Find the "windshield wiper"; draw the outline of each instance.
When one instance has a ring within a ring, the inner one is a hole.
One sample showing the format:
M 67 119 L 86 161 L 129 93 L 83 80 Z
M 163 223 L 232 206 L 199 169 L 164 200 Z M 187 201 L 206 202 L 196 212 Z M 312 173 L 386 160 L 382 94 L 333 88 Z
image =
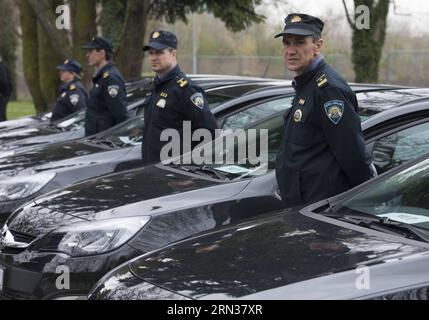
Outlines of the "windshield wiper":
M 201 174 L 206 174 L 207 176 L 207 172 L 210 176 L 214 176 L 219 179 L 224 180 L 230 180 L 229 176 L 213 168 L 209 167 L 205 165 L 200 166 L 196 165 L 177 165 L 171 164 L 173 165 L 169 165 L 169 166 L 192 173 Z
M 337 212 L 335 213 L 319 213 L 325 216 L 347 222 L 361 226 L 382 231 L 391 231 L 396 234 L 399 234 L 407 238 L 429 242 L 429 230 L 425 228 L 416 226 L 409 224 L 393 220 L 387 217 L 379 217 L 375 215 L 370 214 L 361 212 L 347 213 L 343 214 Z

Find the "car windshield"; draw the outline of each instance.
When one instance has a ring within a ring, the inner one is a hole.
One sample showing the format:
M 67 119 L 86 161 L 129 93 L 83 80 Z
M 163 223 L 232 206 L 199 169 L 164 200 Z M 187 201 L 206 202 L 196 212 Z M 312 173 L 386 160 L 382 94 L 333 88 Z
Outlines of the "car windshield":
M 242 130 L 240 135 L 237 131 L 226 130 L 223 136 L 215 140 L 214 145 L 209 144 L 195 149 L 193 153 L 189 153 L 182 156 L 179 165 L 174 165 L 188 171 L 210 175 L 215 178 L 234 180 L 263 175 L 275 168 L 275 161 L 281 142 L 283 131 L 283 111 L 279 113 Z M 203 160 L 197 161 L 192 155 L 198 154 L 201 149 L 205 154 L 210 155 L 211 160 L 204 159 L 204 166 L 202 164 Z M 267 145 L 260 143 L 265 135 L 263 129 L 268 130 L 267 135 Z
M 369 214 L 381 218 L 387 218 L 391 220 L 422 228 L 429 229 L 429 158 L 419 163 L 388 178 L 383 180 L 366 190 L 354 196 L 341 205 L 341 206 L 335 213 L 336 215 L 359 214 Z
M 81 110 L 81 111 L 77 113 L 73 116 L 66 119 L 62 121 L 57 124 L 57 127 L 63 131 L 68 131 L 77 129 L 82 128 L 85 124 L 85 110 Z
M 358 101 L 359 108 L 358 112 L 361 118 L 361 121 L 365 121 L 372 116 L 377 114 L 383 111 L 393 108 L 399 104 L 404 102 L 409 101 L 416 99 L 425 97 L 429 97 L 429 89 L 407 89 L 403 90 L 384 90 L 376 91 L 360 92 L 356 94 Z

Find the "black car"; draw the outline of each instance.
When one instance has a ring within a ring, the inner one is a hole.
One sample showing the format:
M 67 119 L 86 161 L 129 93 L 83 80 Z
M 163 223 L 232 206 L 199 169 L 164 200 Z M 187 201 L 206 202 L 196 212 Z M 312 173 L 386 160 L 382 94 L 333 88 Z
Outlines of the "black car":
M 0 264 L 4 270 L 5 279 L 1 296 L 5 298 L 24 299 L 84 298 L 94 283 L 112 268 L 134 257 L 188 237 L 259 214 L 280 209 L 283 205 L 277 193 L 272 163 L 267 169 L 264 162 L 260 167 L 249 167 L 237 164 L 233 170 L 218 166 L 200 166 L 190 165 L 174 166 L 155 165 L 108 175 L 70 186 L 42 196 L 22 206 L 6 221 L 0 241 L 3 247 L 0 257 Z M 423 90 L 388 92 L 389 102 L 372 103 L 371 94 L 376 101 L 387 92 L 358 93 L 361 102 L 363 118 L 370 117 L 362 124 L 369 147 L 373 152 L 377 169 L 381 172 L 412 158 L 409 154 L 386 161 L 386 150 L 396 147 L 395 136 L 402 136 L 412 141 L 409 135 L 429 132 L 429 100 L 421 97 Z M 277 116 L 264 118 L 249 128 L 269 128 L 270 159 L 274 159 L 281 140 L 283 124 L 282 111 Z M 60 290 L 56 285 L 59 266 L 66 266 L 71 281 L 69 290 Z M 429 144 L 424 144 L 418 138 L 414 155 L 429 150 Z M 417 100 L 394 107 L 392 103 L 395 96 L 399 102 L 414 96 Z M 224 123 L 235 123 L 232 119 L 225 119 Z M 383 150 L 383 157 L 379 156 L 379 150 Z
M 141 166 L 141 145 L 144 120 L 144 115 L 141 111 L 137 116 L 106 131 L 85 139 L 39 146 L 9 155 L 0 159 L 0 224 L 4 223 L 8 215 L 21 205 L 39 196 L 55 189 L 62 188 L 73 183 L 116 171 L 120 171 L 135 166 Z M 207 92 L 208 105 L 219 121 L 220 127 L 241 128 L 256 122 L 265 117 L 273 116 L 289 107 L 292 100 L 293 90 L 290 86 L 258 84 L 243 84 L 212 89 Z M 274 99 L 273 103 L 267 100 Z
M 354 299 L 399 300 L 429 300 L 429 155 L 427 154 L 343 194 L 314 204 L 305 208 L 271 213 L 191 238 L 139 257 L 121 266 L 104 277 L 92 291 L 91 299 L 249 299 L 253 300 L 278 299 Z M 404 141 L 404 149 L 397 147 L 395 151 L 406 158 L 414 149 L 411 141 Z M 429 136 L 427 132 L 423 134 L 416 134 L 414 142 L 424 138 L 428 144 Z
M 13 130 L 28 127 L 32 127 L 43 124 L 43 123 L 47 123 L 51 120 L 52 112 L 46 112 L 37 115 L 27 116 L 16 119 L 4 121 L 0 123 L 0 132 L 4 132 L 9 130 Z

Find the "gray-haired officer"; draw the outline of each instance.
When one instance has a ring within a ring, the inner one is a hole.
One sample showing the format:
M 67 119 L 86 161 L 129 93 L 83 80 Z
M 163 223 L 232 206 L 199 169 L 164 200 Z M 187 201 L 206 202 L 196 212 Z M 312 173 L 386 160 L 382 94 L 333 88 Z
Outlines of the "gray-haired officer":
M 297 74 L 293 82 L 295 96 L 292 107 L 286 111 L 283 142 L 277 157 L 276 175 L 282 198 L 288 208 L 311 203 L 343 192 L 371 178 L 374 174 L 371 165 L 371 159 L 366 150 L 359 116 L 356 96 L 344 79 L 325 62 L 321 52 L 323 41 L 320 35 L 325 24 L 319 19 L 306 14 L 294 13 L 286 16 L 284 31 L 274 36 L 283 38 L 283 56 L 288 69 Z
M 183 130 L 183 121 L 191 121 L 191 131 L 202 128 L 212 131 L 212 137 L 217 126 L 215 118 L 209 109 L 204 96 L 204 90 L 184 75 L 177 62 L 177 37 L 172 33 L 167 31 L 159 30 L 151 33 L 149 43 L 142 49 L 149 52 L 149 61 L 153 70 L 156 74 L 154 81 L 154 87 L 149 99 L 145 108 L 145 123 L 143 136 L 144 140 L 142 146 L 142 157 L 144 164 L 156 163 L 161 161 L 160 156 L 161 148 L 168 143 L 160 140 L 161 134 L 165 129 L 175 129 L 181 134 Z
M 124 121 L 128 118 L 125 82 L 122 76 L 112 61 L 113 57 L 113 45 L 109 39 L 102 37 L 94 37 L 91 42 L 81 47 L 87 50 L 87 54 L 88 64 L 95 67 L 97 71 L 93 77 L 93 87 L 90 92 L 87 104 L 87 108 L 85 126 L 85 135 L 88 136 L 108 129 Z
M 52 116 L 50 121 L 53 122 L 61 119 L 81 109 L 86 107 L 86 103 L 88 95 L 83 86 L 80 80 L 81 66 L 78 62 L 72 59 L 68 59 L 62 64 L 57 66 L 59 73 L 60 79 L 63 83 L 60 89 L 61 92 L 52 110 Z

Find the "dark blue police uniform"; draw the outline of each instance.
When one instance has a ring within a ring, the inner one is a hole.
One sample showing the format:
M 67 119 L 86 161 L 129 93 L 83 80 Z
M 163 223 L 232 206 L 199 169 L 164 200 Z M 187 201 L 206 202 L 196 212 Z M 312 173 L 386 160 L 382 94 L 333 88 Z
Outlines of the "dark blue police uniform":
M 315 59 L 313 64 L 302 74 L 296 77 L 294 81 L 294 88 L 296 92 L 292 107 L 285 112 L 284 117 L 285 124 L 283 142 L 277 157 L 276 170 L 276 175 L 282 198 L 287 207 L 298 206 L 311 203 L 343 192 L 371 178 L 374 173 L 371 167 L 371 158 L 366 150 L 359 117 L 357 100 L 354 93 L 342 77 L 319 57 Z M 303 23 L 311 24 L 314 17 L 300 14 Z M 293 25 L 295 32 L 300 26 Z M 298 15 L 292 14 L 289 21 Z
M 214 136 L 214 131 L 217 127 L 216 121 L 208 106 L 204 96 L 204 90 L 185 76 L 178 65 L 161 79 L 155 77 L 153 84 L 153 91 L 146 101 L 147 105 L 145 108 L 145 119 L 142 149 L 142 157 L 144 164 L 156 163 L 161 161 L 160 154 L 162 147 L 169 142 L 160 141 L 161 132 L 166 129 L 176 129 L 182 137 L 183 121 L 190 121 L 192 131 L 202 128 L 209 129 Z M 156 31 L 151 34 L 151 39 L 148 45 L 143 48 L 146 50 L 153 47 L 158 50 L 168 47 L 176 48 L 177 40 L 173 33 L 165 31 Z
M 93 87 L 90 92 L 87 104 L 87 108 L 85 124 L 85 135 L 88 136 L 108 129 L 124 121 L 128 118 L 127 105 L 127 99 L 125 81 L 113 62 L 109 62 L 103 67 L 97 71 L 93 78 Z M 103 49 L 107 52 L 114 52 L 110 40 L 100 37 L 95 37 L 90 44 L 83 46 L 84 49 Z
M 88 95 L 81 82 L 78 78 L 77 78 L 67 83 L 61 85 L 60 91 L 60 95 L 57 99 L 55 105 L 53 106 L 52 113 L 51 122 L 57 121 L 81 109 L 86 108 L 86 104 Z M 80 74 L 81 70 L 80 64 L 74 60 L 70 59 L 65 61 L 62 65 L 57 66 L 57 69 L 67 71 L 71 71 Z

